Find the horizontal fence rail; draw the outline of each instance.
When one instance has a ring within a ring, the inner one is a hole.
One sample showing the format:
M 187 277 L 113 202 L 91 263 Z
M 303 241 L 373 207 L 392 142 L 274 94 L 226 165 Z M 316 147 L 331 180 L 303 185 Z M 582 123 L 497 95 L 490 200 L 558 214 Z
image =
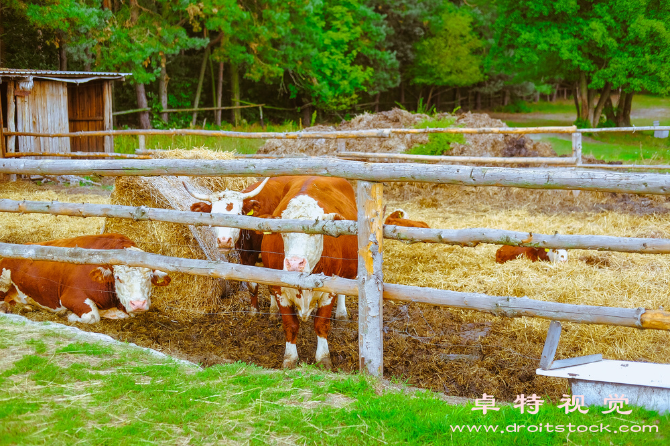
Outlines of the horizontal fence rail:
M 371 138 L 387 138 L 394 134 L 419 134 L 440 133 L 463 134 L 528 134 L 551 133 L 573 133 L 578 129 L 574 126 L 566 127 L 494 128 L 436 128 L 414 129 L 381 129 L 321 132 L 309 132 L 305 131 L 293 132 L 250 132 L 216 131 L 193 129 L 134 129 L 49 133 L 8 131 L 3 134 L 7 136 L 63 137 L 117 136 L 124 135 L 192 135 L 226 137 L 250 139 L 328 139 Z
M 114 158 L 137 159 L 152 159 L 150 155 L 134 154 L 111 153 L 91 152 L 9 152 L 4 155 L 5 158 L 20 158 L 33 156 L 50 157 L 84 158 Z
M 410 154 L 385 153 L 342 152 L 337 152 L 336 156 L 342 158 L 367 159 L 397 159 L 411 161 L 448 162 L 459 163 L 476 163 L 507 164 L 544 164 L 567 165 L 574 165 L 576 160 L 572 157 L 567 158 L 555 157 L 485 157 L 463 156 L 412 155 Z
M 230 227 L 254 230 L 266 232 L 297 232 L 313 234 L 322 234 L 334 236 L 345 235 L 355 235 L 357 231 L 356 221 L 315 220 L 266 219 L 243 215 L 233 215 L 172 210 L 155 208 L 100 204 L 23 201 L 0 199 L 0 212 L 19 213 L 34 213 L 80 217 L 105 217 L 127 219 L 138 221 L 157 221 L 198 226 Z
M 239 281 L 250 281 L 270 285 L 309 289 L 353 296 L 358 296 L 357 280 L 328 276 L 314 275 L 220 262 L 179 258 L 126 250 L 100 250 L 0 243 L 0 257 L 61 262 L 79 264 L 106 265 L 125 265 Z M 666 330 L 670 329 L 670 311 L 652 310 L 565 304 L 541 301 L 525 298 L 489 296 L 477 293 L 468 293 L 383 283 L 383 299 L 407 302 L 412 302 L 478 311 L 506 317 L 533 317 L 568 322 L 612 325 Z
M 0 212 L 19 213 L 35 213 L 79 217 L 105 217 L 127 219 L 138 221 L 157 221 L 198 226 L 215 226 L 231 227 L 268 232 L 298 232 L 333 236 L 357 234 L 357 221 L 264 219 L 250 216 L 203 213 L 155 208 L 100 204 L 48 202 L 0 199 Z M 414 228 L 391 225 L 384 225 L 383 234 L 385 238 L 399 241 L 437 243 L 472 247 L 482 243 L 556 249 L 577 249 L 652 254 L 670 254 L 670 239 L 638 238 L 591 235 L 552 235 L 483 228 L 453 229 L 436 229 Z
M 422 182 L 468 186 L 498 186 L 534 189 L 559 189 L 666 195 L 670 193 L 670 175 L 655 173 L 633 173 L 539 169 L 519 169 L 500 167 L 484 167 L 437 165 L 422 165 L 410 163 L 378 164 L 344 160 L 313 159 L 204 160 L 183 160 L 173 159 L 151 160 L 81 160 L 75 163 L 62 160 L 38 160 L 6 159 L 0 160 L 0 173 L 17 174 L 52 175 L 71 174 L 75 175 L 134 176 L 182 175 L 189 176 L 251 176 L 312 175 L 378 182 Z

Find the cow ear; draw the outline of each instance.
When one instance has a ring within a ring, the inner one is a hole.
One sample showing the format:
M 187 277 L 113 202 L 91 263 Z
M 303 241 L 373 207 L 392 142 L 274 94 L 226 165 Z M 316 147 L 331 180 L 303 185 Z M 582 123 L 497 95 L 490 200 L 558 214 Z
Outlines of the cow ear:
M 197 202 L 190 206 L 192 207 L 190 208 L 192 212 L 196 212 L 211 213 L 212 205 L 208 203 L 201 202 Z
M 345 220 L 345 219 L 341 214 L 337 213 L 328 213 L 330 214 L 326 214 L 320 219 L 325 220 Z
M 258 218 L 258 212 L 260 212 L 261 208 L 261 204 L 256 200 L 249 200 L 246 205 L 245 207 L 246 211 L 245 213 L 246 215 L 257 216 Z
M 104 283 L 113 280 L 113 275 L 112 271 L 108 268 L 102 267 L 97 267 L 89 272 L 89 277 L 95 282 L 100 283 Z
M 158 286 L 166 286 L 170 284 L 171 280 L 170 276 L 166 273 L 158 270 L 154 270 L 151 274 L 151 281 L 153 285 Z

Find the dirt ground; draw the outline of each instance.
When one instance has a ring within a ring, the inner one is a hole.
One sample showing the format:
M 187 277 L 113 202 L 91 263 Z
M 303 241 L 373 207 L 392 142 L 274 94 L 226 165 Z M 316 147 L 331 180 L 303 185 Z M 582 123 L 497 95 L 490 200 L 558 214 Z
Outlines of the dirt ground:
M 421 305 L 384 302 L 384 377 L 405 380 L 411 385 L 431 389 L 455 396 L 476 397 L 485 392 L 503 400 L 513 400 L 518 393 L 541 394 L 556 400 L 569 391 L 565 380 L 535 376 L 549 321 L 528 318 L 506 319 L 475 312 Z M 483 245 L 473 248 L 428 244 L 408 245 L 393 241 L 385 241 L 385 282 L 500 295 L 525 296 L 535 299 L 581 304 L 652 308 L 669 307 L 670 256 L 571 251 L 569 263 L 558 266 L 519 260 L 500 265 L 494 262 L 496 246 Z M 412 219 L 427 221 L 434 228 L 484 227 L 544 233 L 552 232 L 670 238 L 670 203 L 663 197 L 556 191 L 528 191 L 516 189 L 409 186 L 389 186 L 385 191 L 388 209 L 404 208 Z M 39 311 L 21 312 L 32 320 L 51 320 L 104 334 L 208 366 L 228 361 L 242 361 L 272 368 L 281 367 L 285 343 L 280 319 L 269 318 L 269 299 L 264 286 L 260 316 L 249 316 L 245 290 L 221 300 L 219 310 L 210 314 L 195 314 L 186 308 L 155 307 L 143 316 L 120 321 L 105 320 L 97 325 L 70 324 L 63 318 Z M 670 363 L 670 338 L 666 333 L 622 328 L 565 324 L 557 359 L 601 352 L 607 358 Z M 358 362 L 357 299 L 347 299 L 350 322 L 334 321 L 329 343 L 334 369 L 356 371 Z M 0 233 L 3 241 L 22 242 L 44 240 L 49 232 L 35 230 L 34 225 L 51 227 L 61 235 L 64 216 L 57 221 L 32 221 L 30 215 L 5 215 Z M 297 348 L 302 361 L 313 363 L 317 340 L 311 323 L 302 323 Z M 61 201 L 84 201 L 84 195 L 35 187 L 37 194 L 55 195 Z M 75 226 L 72 232 L 98 233 L 101 223 L 94 219 L 74 219 L 87 227 Z M 0 185 L 0 198 L 15 198 L 17 192 Z M 99 194 L 88 197 L 104 200 Z

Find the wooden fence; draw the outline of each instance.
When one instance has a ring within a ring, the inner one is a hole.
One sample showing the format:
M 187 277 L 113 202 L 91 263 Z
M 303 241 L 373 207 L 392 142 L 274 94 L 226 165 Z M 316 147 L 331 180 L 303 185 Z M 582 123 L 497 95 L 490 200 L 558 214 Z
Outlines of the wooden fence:
M 264 284 L 312 289 L 340 294 L 359 296 L 359 352 L 361 369 L 379 377 L 383 371 L 382 298 L 481 311 L 508 317 L 530 316 L 553 320 L 669 330 L 670 312 L 640 308 L 632 309 L 563 304 L 522 298 L 501 297 L 384 283 L 382 275 L 383 238 L 474 246 L 478 242 L 554 248 L 575 248 L 647 253 L 670 253 L 670 240 L 576 235 L 548 235 L 486 229 L 436 230 L 383 226 L 382 185 L 383 181 L 422 182 L 476 186 L 509 186 L 539 189 L 573 189 L 631 193 L 670 194 L 670 175 L 649 173 L 623 173 L 536 169 L 524 169 L 405 164 L 401 163 L 383 165 L 331 159 L 241 160 L 220 161 L 204 160 L 83 160 L 78 161 L 6 159 L 0 161 L 0 173 L 12 174 L 134 176 L 182 175 L 197 176 L 253 176 L 314 175 L 340 177 L 357 181 L 358 221 L 321 222 L 293 220 L 265 220 L 247 216 L 226 216 L 124 206 L 54 203 L 0 200 L 0 211 L 80 216 L 103 216 L 202 225 L 220 225 L 279 232 L 304 232 L 334 235 L 357 233 L 359 244 L 359 275 L 357 281 L 335 277 L 294 273 L 225 263 L 167 257 L 137 252 L 0 244 L 0 257 L 58 261 L 82 264 L 123 264 L 235 280 L 253 281 Z
M 138 136 L 138 147 L 142 157 L 146 156 L 146 136 L 155 135 L 182 136 L 186 135 L 251 139 L 339 139 L 337 156 L 346 159 L 370 160 L 375 159 L 455 163 L 494 164 L 536 164 L 560 166 L 572 166 L 580 168 L 596 168 L 613 170 L 626 169 L 651 170 L 670 170 L 670 165 L 615 165 L 597 164 L 593 165 L 583 164 L 582 151 L 582 133 L 654 131 L 670 130 L 670 126 L 615 127 L 611 128 L 578 129 L 574 126 L 558 127 L 494 128 L 464 128 L 384 129 L 318 132 L 252 132 L 216 131 L 192 129 L 147 130 L 141 129 L 54 133 L 14 132 L 3 132 L 0 125 L 0 148 L 4 154 L 4 137 L 11 138 L 15 136 L 30 136 L 51 138 L 132 135 Z M 471 134 L 559 134 L 571 133 L 572 137 L 572 153 L 570 157 L 480 157 L 458 156 L 433 156 L 387 153 L 346 152 L 345 140 L 355 138 L 387 138 L 394 134 L 429 134 L 432 133 Z M 38 154 L 27 155 L 8 155 L 11 156 L 33 156 Z M 39 154 L 44 157 L 50 154 Z

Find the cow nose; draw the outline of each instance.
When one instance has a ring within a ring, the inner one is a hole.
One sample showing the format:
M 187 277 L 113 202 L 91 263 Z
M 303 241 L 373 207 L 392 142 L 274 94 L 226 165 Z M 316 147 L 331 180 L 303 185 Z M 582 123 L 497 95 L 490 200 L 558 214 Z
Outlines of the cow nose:
M 149 309 L 147 300 L 134 300 L 136 301 L 131 301 L 129 302 L 131 311 L 135 312 L 140 311 L 146 311 Z
M 292 271 L 303 272 L 306 268 L 307 264 L 307 260 L 305 258 L 297 257 L 291 257 L 285 259 L 284 264 L 284 270 L 288 271 Z
M 218 237 L 217 242 L 218 240 L 218 247 L 221 249 L 232 249 L 233 247 L 232 238 L 228 237 Z

